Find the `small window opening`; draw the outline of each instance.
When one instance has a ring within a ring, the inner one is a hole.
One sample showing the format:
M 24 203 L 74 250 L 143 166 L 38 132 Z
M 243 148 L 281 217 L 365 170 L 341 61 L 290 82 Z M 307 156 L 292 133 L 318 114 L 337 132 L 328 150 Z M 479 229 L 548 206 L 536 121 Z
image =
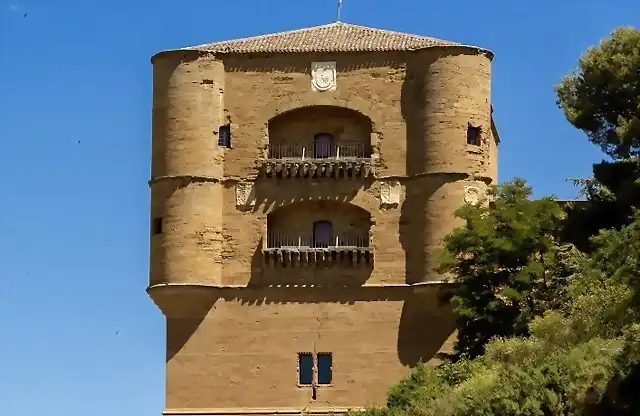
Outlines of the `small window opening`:
M 313 385 L 313 357 L 311 353 L 298 353 L 298 379 L 300 385 Z
M 332 353 L 317 353 L 317 363 L 318 381 L 317 379 L 319 385 L 327 385 L 332 383 Z
M 218 146 L 223 147 L 231 148 L 231 128 L 230 124 L 226 124 L 219 127 L 218 136 Z
M 333 150 L 333 143 L 334 139 L 332 134 L 327 133 L 320 133 L 315 135 L 314 140 L 314 158 L 328 158 L 332 156 Z
M 470 125 L 468 125 L 467 132 L 467 144 L 471 145 L 480 146 L 480 144 L 481 128 L 476 126 Z
M 154 235 L 159 234 L 161 234 L 163 231 L 163 223 L 162 218 L 154 218 L 152 222 L 152 231 Z
M 332 223 L 329 221 L 321 220 L 313 223 L 313 247 L 320 248 L 326 248 L 332 245 L 333 236 Z

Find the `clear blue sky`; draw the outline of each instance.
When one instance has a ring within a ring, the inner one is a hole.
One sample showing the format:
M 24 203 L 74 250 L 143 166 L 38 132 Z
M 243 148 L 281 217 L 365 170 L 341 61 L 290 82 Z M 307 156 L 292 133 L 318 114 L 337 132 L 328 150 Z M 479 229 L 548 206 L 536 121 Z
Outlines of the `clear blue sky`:
M 150 143 L 151 67 L 148 57 L 159 50 L 328 23 L 334 20 L 336 0 L 171 0 L 14 0 L 0 0 L 0 313 L 0 416 L 32 416 L 159 416 L 164 403 L 164 320 L 145 292 L 148 268 L 148 191 Z M 582 0 L 476 1 L 344 0 L 343 20 L 347 22 L 438 37 L 486 47 L 496 52 L 493 70 L 493 105 L 503 141 L 500 150 L 500 180 L 518 176 L 528 179 L 538 195 L 576 196 L 573 187 L 565 183 L 565 178 L 590 175 L 592 162 L 602 159 L 601 153 L 568 125 L 556 104 L 552 86 L 575 65 L 580 52 L 619 25 L 640 25 L 640 3 L 636 0 Z

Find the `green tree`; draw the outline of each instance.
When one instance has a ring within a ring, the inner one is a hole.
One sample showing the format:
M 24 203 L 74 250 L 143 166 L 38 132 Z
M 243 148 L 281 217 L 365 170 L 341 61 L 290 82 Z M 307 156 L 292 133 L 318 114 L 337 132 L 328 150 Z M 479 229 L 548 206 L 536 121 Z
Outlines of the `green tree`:
M 535 317 L 528 325 L 528 336 L 496 337 L 486 344 L 485 353 L 472 360 L 463 359 L 435 367 L 420 366 L 407 378 L 390 389 L 387 408 L 369 411 L 369 416 L 400 416 L 409 415 L 432 416 L 514 415 L 557 416 L 581 415 L 600 416 L 637 415 L 640 407 L 636 398 L 640 379 L 640 328 L 632 284 L 640 272 L 637 262 L 640 251 L 640 214 L 633 223 L 619 230 L 606 230 L 594 238 L 595 251 L 593 256 L 587 257 L 574 250 L 565 250 L 563 263 L 570 264 L 574 271 L 566 280 L 566 292 L 568 301 Z
M 604 161 L 593 166 L 593 180 L 580 182 L 590 203 L 571 207 L 564 236 L 584 250 L 591 250 L 590 237 L 596 234 L 600 229 L 611 228 L 619 229 L 633 220 L 633 208 L 640 208 L 640 100 L 640 30 L 628 27 L 620 27 L 598 45 L 590 48 L 580 57 L 577 68 L 569 75 L 565 76 L 560 84 L 555 87 L 559 105 L 572 125 L 586 133 L 590 141 L 600 146 L 615 161 Z
M 522 179 L 516 179 L 492 189 L 489 198 L 493 200 L 490 204 L 466 205 L 457 211 L 457 216 L 465 220 L 465 225 L 447 236 L 438 271 L 451 276 L 455 283 L 446 295 L 453 305 L 458 327 L 457 355 L 472 358 L 482 354 L 484 345 L 494 336 L 527 335 L 529 321 L 545 310 L 559 305 L 563 302 L 566 277 L 571 274 L 571 267 L 562 261 L 563 251 L 557 243 L 556 235 L 564 217 L 564 210 L 551 198 L 531 200 L 531 190 Z
M 622 27 L 615 30 L 610 37 L 602 40 L 600 45 L 591 47 L 580 57 L 578 65 L 573 74 L 565 76 L 562 81 L 556 88 L 558 104 L 563 110 L 569 122 L 577 128 L 585 132 L 591 142 L 600 146 L 605 153 L 615 159 L 640 155 L 640 107 L 638 99 L 640 95 L 640 31 L 630 27 Z
M 629 159 L 595 164 L 593 168 L 594 177 L 589 179 L 577 180 L 576 184 L 582 188 L 581 192 L 587 199 L 587 203 L 574 204 L 568 208 L 568 220 L 564 226 L 563 239 L 571 242 L 584 251 L 592 251 L 591 237 L 598 234 L 599 230 L 606 229 L 618 229 L 633 222 L 633 214 L 634 208 L 640 208 L 640 158 L 631 158 Z

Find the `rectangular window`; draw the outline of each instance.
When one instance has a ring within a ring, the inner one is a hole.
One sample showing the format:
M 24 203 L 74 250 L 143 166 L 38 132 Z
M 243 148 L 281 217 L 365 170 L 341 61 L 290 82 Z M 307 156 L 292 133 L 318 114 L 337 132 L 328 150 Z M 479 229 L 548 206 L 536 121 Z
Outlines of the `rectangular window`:
M 481 130 L 480 127 L 476 127 L 471 125 L 469 125 L 467 129 L 467 144 L 471 145 L 480 146 L 480 134 Z
M 161 234 L 163 231 L 163 225 L 162 218 L 154 218 L 152 222 L 152 231 L 154 235 L 157 234 Z
M 332 245 L 333 236 L 332 225 L 331 221 L 317 221 L 313 223 L 313 247 L 326 248 Z
M 219 127 L 218 138 L 218 146 L 223 147 L 231 148 L 231 126 L 228 124 Z
M 314 136 L 314 158 L 328 158 L 332 156 L 333 144 L 333 135 L 326 133 L 321 133 Z
M 318 353 L 317 358 L 318 384 L 323 385 L 332 384 L 332 354 L 328 353 Z
M 299 353 L 298 356 L 298 365 L 299 385 L 313 385 L 313 357 L 311 353 Z

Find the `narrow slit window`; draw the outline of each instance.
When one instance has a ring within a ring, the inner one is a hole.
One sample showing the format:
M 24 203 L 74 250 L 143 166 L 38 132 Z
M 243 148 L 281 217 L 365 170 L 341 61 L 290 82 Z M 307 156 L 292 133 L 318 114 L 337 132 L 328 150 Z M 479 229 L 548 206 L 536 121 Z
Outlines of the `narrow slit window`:
M 161 234 L 163 231 L 163 223 L 162 218 L 154 218 L 152 222 L 152 231 L 154 235 Z
M 313 357 L 311 353 L 299 353 L 298 356 L 298 377 L 300 385 L 313 385 Z
M 480 144 L 481 128 L 476 126 L 468 125 L 467 132 L 467 144 L 471 145 L 480 146 Z
M 218 138 L 218 146 L 223 147 L 231 148 L 231 126 L 228 124 L 219 127 Z
M 327 385 L 332 383 L 332 354 L 328 353 L 318 353 L 317 356 L 318 385 Z

